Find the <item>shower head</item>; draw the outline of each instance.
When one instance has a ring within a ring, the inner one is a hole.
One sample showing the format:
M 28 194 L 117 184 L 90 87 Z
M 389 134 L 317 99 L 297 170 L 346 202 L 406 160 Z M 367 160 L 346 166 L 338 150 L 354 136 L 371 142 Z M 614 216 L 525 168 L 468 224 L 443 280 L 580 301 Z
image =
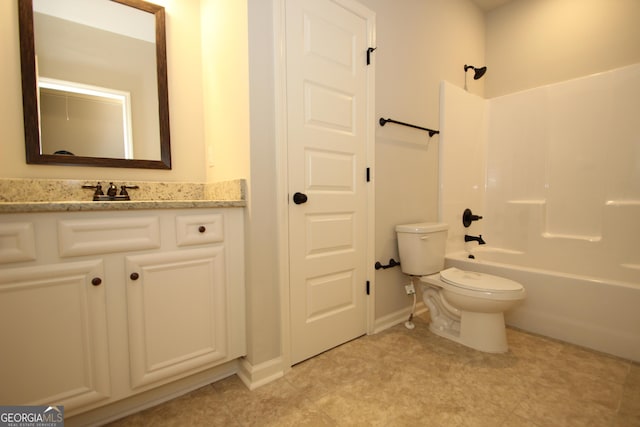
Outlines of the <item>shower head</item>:
M 477 80 L 481 78 L 486 73 L 487 69 L 486 65 L 482 67 L 473 69 L 475 70 L 474 75 L 474 80 Z
M 485 66 L 477 68 L 471 65 L 466 65 L 464 66 L 465 74 L 468 70 L 469 69 L 473 69 L 474 71 L 474 80 L 477 80 L 481 78 L 486 73 L 487 69 L 487 67 Z

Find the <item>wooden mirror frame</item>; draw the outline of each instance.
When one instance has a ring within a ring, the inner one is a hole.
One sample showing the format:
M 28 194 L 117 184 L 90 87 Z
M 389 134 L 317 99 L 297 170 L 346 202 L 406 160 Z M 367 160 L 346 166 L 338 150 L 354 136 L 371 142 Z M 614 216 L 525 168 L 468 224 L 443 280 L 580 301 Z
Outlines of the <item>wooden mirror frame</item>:
M 71 165 L 101 167 L 157 169 L 171 169 L 171 158 L 169 116 L 168 87 L 166 50 L 165 11 L 163 7 L 140 0 L 110 0 L 118 3 L 151 13 L 155 16 L 156 57 L 159 112 L 160 160 L 125 159 L 47 154 L 41 154 L 37 92 L 33 6 L 32 0 L 18 0 L 19 28 L 21 63 L 24 123 L 26 158 L 27 164 Z

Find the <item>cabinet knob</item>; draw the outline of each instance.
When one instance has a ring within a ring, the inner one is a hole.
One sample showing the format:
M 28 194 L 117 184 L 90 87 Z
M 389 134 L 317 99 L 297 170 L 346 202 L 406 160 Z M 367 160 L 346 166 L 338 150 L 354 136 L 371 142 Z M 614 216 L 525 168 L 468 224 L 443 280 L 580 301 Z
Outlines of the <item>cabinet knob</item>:
M 198 230 L 200 233 L 204 233 L 206 231 L 206 227 L 202 225 L 203 226 L 199 226 Z
M 102 281 L 101 278 L 97 277 L 94 277 L 91 282 L 93 286 L 97 286 L 101 285 Z
M 134 272 L 130 274 L 130 279 L 135 281 L 139 279 L 139 274 L 135 272 Z

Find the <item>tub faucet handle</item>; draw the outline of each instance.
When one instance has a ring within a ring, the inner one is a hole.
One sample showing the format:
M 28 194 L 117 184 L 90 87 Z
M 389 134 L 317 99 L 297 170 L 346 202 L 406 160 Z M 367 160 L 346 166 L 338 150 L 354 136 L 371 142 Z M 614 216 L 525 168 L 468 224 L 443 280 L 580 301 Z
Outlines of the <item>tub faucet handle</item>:
M 465 228 L 470 226 L 473 221 L 476 221 L 482 219 L 483 217 L 472 213 L 471 209 L 468 208 L 464 210 L 462 218 L 463 224 Z

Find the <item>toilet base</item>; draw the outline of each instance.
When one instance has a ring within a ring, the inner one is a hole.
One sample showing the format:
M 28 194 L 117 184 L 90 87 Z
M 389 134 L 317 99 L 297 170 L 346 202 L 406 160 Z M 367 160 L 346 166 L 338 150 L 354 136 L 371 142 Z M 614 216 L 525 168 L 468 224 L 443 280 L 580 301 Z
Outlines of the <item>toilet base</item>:
M 477 350 L 490 353 L 504 353 L 508 351 L 508 347 L 503 313 L 483 313 L 461 312 L 459 334 L 455 329 L 439 327 L 436 322 L 431 322 L 429 326 L 430 331 L 440 336 Z
M 447 303 L 440 290 L 426 285 L 423 289 L 423 298 L 430 311 L 431 321 L 429 328 L 435 334 L 480 351 L 491 353 L 504 353 L 508 351 L 505 325 L 503 312 L 473 312 L 456 309 Z

